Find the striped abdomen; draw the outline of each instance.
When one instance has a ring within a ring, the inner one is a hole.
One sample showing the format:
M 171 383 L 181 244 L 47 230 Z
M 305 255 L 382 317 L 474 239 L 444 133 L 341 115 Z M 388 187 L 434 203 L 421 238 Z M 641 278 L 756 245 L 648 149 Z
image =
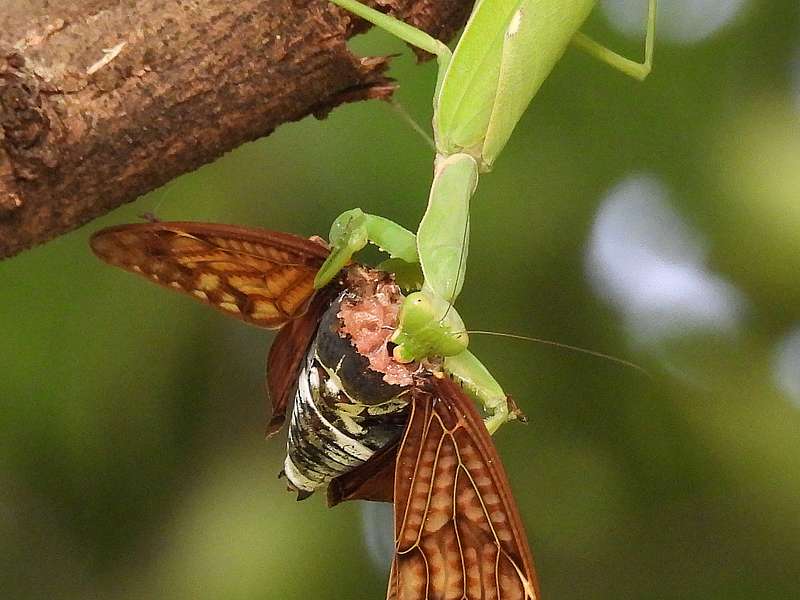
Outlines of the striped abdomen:
M 318 488 L 327 485 L 332 479 L 357 467 L 398 436 L 404 428 L 408 414 L 407 387 L 384 383 L 382 374 L 369 368 L 369 361 L 357 352 L 349 338 L 341 336 L 339 316 L 341 297 L 325 313 L 301 370 L 290 423 L 284 472 L 291 486 L 297 490 L 299 499 L 305 497 Z

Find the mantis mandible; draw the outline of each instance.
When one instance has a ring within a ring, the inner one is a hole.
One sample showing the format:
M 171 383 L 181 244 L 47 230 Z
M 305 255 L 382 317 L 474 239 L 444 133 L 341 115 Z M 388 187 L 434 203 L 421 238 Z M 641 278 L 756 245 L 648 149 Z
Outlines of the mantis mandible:
M 463 283 L 468 244 L 469 202 L 476 188 L 480 173 L 489 171 L 506 144 L 520 118 L 550 72 L 571 43 L 627 75 L 642 81 L 651 71 L 655 33 L 656 0 L 649 0 L 644 62 L 638 63 L 611 51 L 579 31 L 597 0 L 478 0 L 454 51 L 424 32 L 353 0 L 330 1 L 409 43 L 436 56 L 438 73 L 433 99 L 434 110 L 433 125 L 435 148 L 434 174 L 427 209 L 415 235 L 389 220 L 354 209 L 338 217 L 331 230 L 332 254 L 317 276 L 315 285 L 322 288 L 369 241 L 391 254 L 394 266 L 406 265 L 402 272 L 412 272 L 417 264 L 424 280 L 420 290 L 407 296 L 394 337 L 396 360 L 409 361 L 432 356 L 444 356 L 444 368 L 487 411 L 486 425 L 492 433 L 504 422 L 517 416 L 509 409 L 505 393 L 483 365 L 467 350 L 468 339 L 462 319 L 453 307 Z

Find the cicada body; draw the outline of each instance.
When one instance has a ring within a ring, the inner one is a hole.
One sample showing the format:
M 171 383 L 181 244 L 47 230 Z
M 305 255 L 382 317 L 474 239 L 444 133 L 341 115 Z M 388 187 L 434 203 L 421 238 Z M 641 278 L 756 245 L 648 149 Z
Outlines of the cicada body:
M 315 292 L 312 281 L 328 254 L 324 243 L 287 234 L 215 224 L 154 222 L 109 228 L 94 234 L 90 245 L 101 259 L 189 295 L 238 319 L 261 327 L 281 328 L 267 359 L 267 385 L 272 405 L 268 435 L 281 429 L 289 403 L 293 401 L 283 474 L 300 499 L 327 485 L 329 504 L 358 499 L 395 502 L 395 551 L 387 597 L 391 600 L 422 600 L 441 598 L 515 600 L 539 600 L 538 587 L 526 536 L 501 462 L 477 410 L 461 388 L 442 372 L 440 358 L 433 356 L 410 364 L 394 361 L 390 341 L 403 297 L 391 274 L 358 265 L 348 265 L 330 284 Z
M 401 434 L 408 419 L 409 392 L 416 366 L 397 363 L 390 358 L 389 342 L 402 297 L 390 274 L 353 265 L 345 269 L 340 280 L 322 291 L 323 296 L 341 287 L 319 318 L 314 314 L 305 318 L 318 319 L 316 332 L 299 367 L 294 403 L 289 428 L 284 474 L 300 500 L 364 463 Z M 283 353 L 281 344 L 277 343 L 270 352 Z

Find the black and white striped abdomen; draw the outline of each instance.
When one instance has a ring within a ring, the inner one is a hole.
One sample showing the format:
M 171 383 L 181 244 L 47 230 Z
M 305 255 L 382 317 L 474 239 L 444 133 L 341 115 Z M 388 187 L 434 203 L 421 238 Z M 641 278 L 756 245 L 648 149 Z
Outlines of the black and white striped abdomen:
M 336 315 L 339 310 L 339 302 L 334 302 L 324 316 L 301 369 L 290 422 L 284 471 L 290 485 L 298 491 L 299 498 L 305 497 L 318 488 L 327 485 L 332 479 L 349 471 L 366 461 L 376 452 L 400 435 L 405 426 L 408 414 L 405 388 L 384 383 L 381 374 L 369 369 L 367 360 L 357 352 L 348 339 L 339 335 Z

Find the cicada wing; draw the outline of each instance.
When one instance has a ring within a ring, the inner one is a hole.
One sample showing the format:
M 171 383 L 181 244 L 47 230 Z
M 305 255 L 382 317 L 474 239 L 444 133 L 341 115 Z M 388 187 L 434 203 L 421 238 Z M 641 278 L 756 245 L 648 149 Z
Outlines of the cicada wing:
M 235 318 L 261 327 L 277 328 L 302 315 L 314 293 L 313 281 L 316 273 L 329 253 L 320 243 L 289 234 L 227 225 L 185 222 L 153 222 L 117 226 L 101 230 L 92 236 L 90 243 L 95 254 L 108 263 L 141 275 L 161 285 L 187 294 Z
M 483 422 L 469 398 L 449 379 L 432 377 L 428 383 L 413 389 L 411 416 L 399 450 L 395 478 L 395 552 L 387 595 L 388 600 L 460 599 L 465 600 L 540 600 L 539 589 L 525 532 L 501 462 Z
M 394 494 L 394 481 L 397 455 L 400 441 L 399 439 L 379 450 L 363 464 L 348 472 L 333 479 L 328 486 L 327 495 L 328 506 L 333 507 L 344 501 L 355 500 L 364 500 L 380 502 L 393 502 Z
M 266 431 L 267 437 L 276 434 L 285 422 L 287 406 L 294 396 L 297 388 L 299 374 L 303 361 L 316 332 L 323 314 L 339 292 L 339 288 L 333 283 L 320 290 L 314 297 L 305 314 L 289 322 L 281 328 L 273 342 L 268 355 L 266 380 L 268 395 L 272 405 L 272 412 Z
M 315 295 L 313 279 L 329 252 L 321 243 L 289 234 L 227 225 L 186 222 L 151 222 L 117 226 L 102 230 L 92 235 L 91 247 L 100 258 L 111 264 L 141 275 L 159 284 L 187 294 L 237 319 L 266 328 L 284 327 L 274 341 L 267 360 L 267 390 L 272 403 L 272 417 L 268 425 L 267 434 L 276 432 L 285 420 L 286 407 L 294 392 L 301 363 L 322 315 L 336 291 L 332 285 Z

